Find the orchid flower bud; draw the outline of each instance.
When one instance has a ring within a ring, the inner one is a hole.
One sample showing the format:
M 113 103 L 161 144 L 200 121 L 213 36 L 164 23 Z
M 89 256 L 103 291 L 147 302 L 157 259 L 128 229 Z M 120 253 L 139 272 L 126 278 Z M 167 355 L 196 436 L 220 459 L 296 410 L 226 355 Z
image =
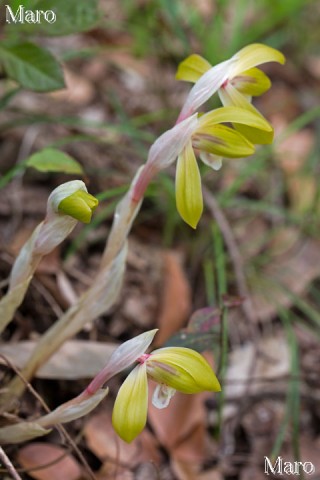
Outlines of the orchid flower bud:
M 85 184 L 79 180 L 75 180 L 63 184 L 57 187 L 49 196 L 47 206 L 47 212 L 45 220 L 41 223 L 37 227 L 30 238 L 22 248 L 16 260 L 11 273 L 10 280 L 10 288 L 12 288 L 29 276 L 33 274 L 42 257 L 50 252 L 68 236 L 77 224 L 77 220 L 81 217 L 87 220 L 92 215 L 88 211 L 92 212 L 97 205 L 98 201 L 88 194 Z M 67 213 L 63 213 L 63 209 L 68 209 Z
M 27 290 L 28 286 L 37 267 L 43 256 L 49 253 L 69 235 L 76 225 L 78 220 L 88 223 L 90 221 L 92 213 L 98 204 L 98 200 L 87 192 L 85 184 L 79 180 L 74 180 L 63 184 L 59 186 L 50 194 L 47 204 L 47 211 L 45 219 L 37 226 L 29 239 L 22 248 L 15 261 L 11 273 L 9 283 L 9 289 L 6 295 L 0 300 L 0 333 L 11 320 L 15 311 L 21 303 Z
M 58 208 L 59 212 L 66 214 L 84 223 L 90 223 L 92 214 L 98 205 L 99 202 L 96 198 L 85 191 L 79 190 L 64 199 L 59 203 Z

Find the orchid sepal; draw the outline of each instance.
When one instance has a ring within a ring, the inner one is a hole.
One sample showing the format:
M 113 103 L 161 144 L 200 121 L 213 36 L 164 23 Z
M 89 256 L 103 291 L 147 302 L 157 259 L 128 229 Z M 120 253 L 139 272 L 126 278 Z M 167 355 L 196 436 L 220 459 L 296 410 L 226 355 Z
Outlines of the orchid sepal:
M 112 423 L 115 430 L 122 439 L 129 443 L 138 435 L 139 435 L 145 426 L 147 418 L 148 396 L 148 391 L 146 369 L 146 365 L 142 364 L 135 367 L 126 379 L 120 388 L 115 402 L 112 417 Z
M 199 170 L 192 146 L 191 141 L 181 153 L 178 158 L 176 170 L 176 204 L 178 212 L 185 222 L 195 229 L 201 217 L 203 209 L 202 189 L 201 184 L 201 179 Z
M 205 390 L 210 391 L 221 391 L 221 386 L 212 369 L 204 357 L 197 352 L 191 349 L 182 347 L 165 347 L 152 352 L 147 362 L 147 372 L 149 376 L 159 383 L 163 383 L 174 389 L 187 394 L 198 393 Z

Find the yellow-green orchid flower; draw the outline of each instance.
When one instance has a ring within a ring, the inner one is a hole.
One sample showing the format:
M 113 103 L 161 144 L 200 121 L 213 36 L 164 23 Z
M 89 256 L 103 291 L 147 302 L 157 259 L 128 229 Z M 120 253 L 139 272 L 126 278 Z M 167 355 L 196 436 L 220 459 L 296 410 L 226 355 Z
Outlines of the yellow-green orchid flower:
M 251 155 L 255 149 L 253 144 L 242 133 L 222 123 L 233 123 L 235 127 L 254 128 L 260 135 L 267 134 L 272 136 L 273 130 L 269 123 L 261 116 L 250 110 L 236 107 L 222 107 L 200 116 L 191 136 L 178 156 L 176 175 L 176 201 L 177 209 L 184 221 L 195 229 L 201 216 L 203 208 L 203 203 L 200 174 L 195 155 L 194 149 L 198 152 L 201 160 L 213 169 L 220 169 L 222 157 L 231 158 L 239 158 Z
M 261 44 L 252 44 L 245 47 L 238 52 L 230 59 L 213 67 L 203 58 L 199 55 L 191 55 L 180 64 L 176 75 L 177 79 L 193 82 L 196 82 L 189 94 L 181 112 L 178 121 L 185 119 L 195 111 L 217 91 L 224 106 L 232 105 L 251 110 L 260 115 L 250 102 L 252 96 L 260 95 L 270 88 L 271 83 L 268 77 L 259 69 L 256 66 L 267 62 L 274 61 L 284 64 L 285 60 L 283 54 L 274 48 Z M 267 134 L 255 131 L 255 129 L 244 127 L 236 127 L 247 136 L 247 138 L 255 143 L 270 143 L 272 140 L 272 136 Z
M 176 390 L 190 394 L 205 391 L 221 391 L 219 382 L 210 366 L 200 354 L 188 348 L 174 347 L 160 348 L 148 354 L 144 353 L 150 345 L 157 331 L 155 329 L 144 333 L 122 344 L 115 350 L 106 366 L 99 372 L 86 389 L 87 395 L 93 395 L 113 376 L 138 361 L 138 364 L 128 376 L 119 390 L 115 403 L 112 418 L 113 426 L 120 437 L 129 443 L 144 429 L 147 419 L 148 393 L 147 378 L 151 378 L 159 384 L 154 393 L 152 401 L 157 408 L 163 408 L 167 407 Z
M 194 149 L 204 163 L 217 170 L 220 166 L 222 158 L 239 158 L 251 155 L 254 151 L 254 145 L 242 134 L 224 123 L 233 123 L 235 127 L 241 126 L 255 129 L 261 136 L 264 134 L 273 135 L 273 130 L 270 124 L 260 115 L 253 111 L 236 107 L 223 107 L 202 115 L 194 114 L 178 123 L 172 128 L 159 137 L 150 149 L 147 162 L 144 167 L 143 174 L 135 186 L 133 198 L 140 198 L 153 173 L 169 166 L 178 158 L 176 174 L 176 202 L 178 211 L 183 219 L 195 229 L 202 214 L 203 204 L 200 175 L 195 155 Z
M 144 354 L 137 359 L 140 364 L 136 366 L 124 382 L 119 391 L 114 406 L 112 420 L 114 428 L 120 437 L 130 443 L 144 428 L 147 420 L 148 390 L 147 380 L 148 376 L 157 382 L 158 386 L 155 390 L 152 401 L 153 405 L 158 408 L 163 408 L 167 407 L 176 390 L 187 394 L 198 393 L 204 391 L 220 391 L 221 387 L 210 366 L 200 354 L 188 348 L 168 347 L 156 350 L 149 354 Z

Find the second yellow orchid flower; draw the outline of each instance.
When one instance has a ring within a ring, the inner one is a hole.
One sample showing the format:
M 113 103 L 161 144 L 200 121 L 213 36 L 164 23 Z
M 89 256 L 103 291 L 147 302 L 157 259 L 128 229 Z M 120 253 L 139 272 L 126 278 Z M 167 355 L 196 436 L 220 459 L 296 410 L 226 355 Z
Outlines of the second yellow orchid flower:
M 176 76 L 177 79 L 196 83 L 192 88 L 180 114 L 179 120 L 187 117 L 195 111 L 217 91 L 224 105 L 231 105 L 255 110 L 250 103 L 251 96 L 261 95 L 270 88 L 271 84 L 270 80 L 261 70 L 255 67 L 261 64 L 273 61 L 283 64 L 285 63 L 285 56 L 279 51 L 266 45 L 260 44 L 252 44 L 243 48 L 229 59 L 213 67 L 209 62 L 199 55 L 195 54 L 189 56 L 179 65 Z
M 148 391 L 147 378 L 149 377 L 156 381 L 158 385 L 154 392 L 152 403 L 156 408 L 164 408 L 168 406 L 171 398 L 177 390 L 187 394 L 198 393 L 204 391 L 220 391 L 221 387 L 213 371 L 204 358 L 197 352 L 187 348 L 177 347 L 168 347 L 156 350 L 149 354 L 144 354 L 136 360 L 141 363 L 136 366 L 124 382 L 119 391 L 114 406 L 112 419 L 113 425 L 118 434 L 123 440 L 130 442 L 142 431 L 146 424 L 148 403 Z
M 270 124 L 261 116 L 250 110 L 236 107 L 222 107 L 200 116 L 189 140 L 179 154 L 176 171 L 176 201 L 177 209 L 184 221 L 195 229 L 201 216 L 203 208 L 203 203 L 200 172 L 197 163 L 194 149 L 198 152 L 201 160 L 213 169 L 219 169 L 223 157 L 228 158 L 241 158 L 254 154 L 255 146 L 240 132 L 223 123 L 233 123 L 235 127 L 240 128 L 254 129 L 261 138 L 265 135 L 273 137 L 273 130 Z
M 176 390 L 190 394 L 205 391 L 220 391 L 221 387 L 212 369 L 203 356 L 191 349 L 179 347 L 173 347 L 161 348 L 148 354 L 144 353 L 152 342 L 158 329 L 154 329 L 129 340 L 121 345 L 115 350 L 106 366 L 99 372 L 86 389 L 85 394 L 91 396 L 96 394 L 109 379 L 135 362 L 139 363 L 130 373 L 120 388 L 115 402 L 112 419 L 113 425 L 117 433 L 123 440 L 130 442 L 142 431 L 146 424 L 148 403 L 148 389 L 147 380 L 149 376 L 158 383 L 152 399 L 154 405 L 158 408 L 163 408 L 167 407 Z

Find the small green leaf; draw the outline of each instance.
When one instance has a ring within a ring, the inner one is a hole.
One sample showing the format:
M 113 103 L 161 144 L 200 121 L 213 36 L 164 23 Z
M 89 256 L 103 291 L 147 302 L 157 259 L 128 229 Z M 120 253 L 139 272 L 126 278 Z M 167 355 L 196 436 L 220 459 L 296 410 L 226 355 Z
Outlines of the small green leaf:
M 44 172 L 61 172 L 69 174 L 82 174 L 83 170 L 80 164 L 71 157 L 64 153 L 59 150 L 52 148 L 46 148 L 41 151 L 36 153 L 31 156 L 26 160 L 26 164 L 28 167 L 32 167 L 39 171 Z
M 220 324 L 221 318 L 221 312 L 219 308 L 208 306 L 210 307 L 205 307 L 195 311 L 192 315 L 188 323 L 187 328 L 188 332 L 203 332 L 203 333 L 211 331 L 216 326 Z
M 16 94 L 20 92 L 21 88 L 19 86 L 18 88 L 14 88 L 5 93 L 0 99 L 0 110 L 1 110 L 7 107 L 7 106 L 11 100 Z
M 174 335 L 166 342 L 164 346 L 167 347 L 172 346 L 189 348 L 201 353 L 207 350 L 212 350 L 212 346 L 219 341 L 219 337 L 218 333 L 210 332 L 196 332 L 180 331 Z
M 37 46 L 31 42 L 9 43 L 2 42 L 0 45 L 0 61 L 3 65 L 4 69 L 9 77 L 16 81 L 25 88 L 40 92 L 46 92 L 64 88 L 64 83 L 63 74 L 60 65 L 50 52 Z

